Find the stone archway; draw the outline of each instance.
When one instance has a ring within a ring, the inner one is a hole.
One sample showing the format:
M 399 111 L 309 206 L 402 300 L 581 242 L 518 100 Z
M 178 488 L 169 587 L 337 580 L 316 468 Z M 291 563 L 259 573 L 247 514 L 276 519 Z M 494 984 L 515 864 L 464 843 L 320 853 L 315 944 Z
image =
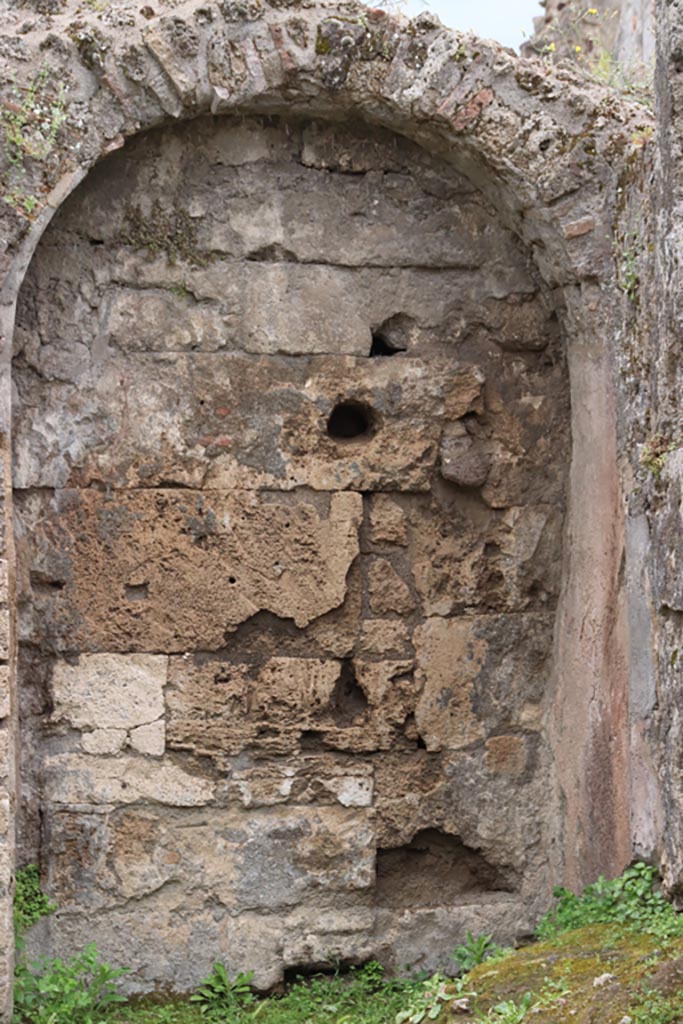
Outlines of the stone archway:
M 553 80 L 532 64 L 520 64 L 503 51 L 445 31 L 426 16 L 407 26 L 361 8 L 297 12 L 225 4 L 181 7 L 146 24 L 139 13 L 124 11 L 131 24 L 122 32 L 95 19 L 73 33 L 69 13 L 54 19 L 72 39 L 85 69 L 72 74 L 71 88 L 80 119 L 46 166 L 24 168 L 26 175 L 43 174 L 48 185 L 64 174 L 27 236 L 19 216 L 10 218 L 16 253 L 3 293 L 5 338 L 11 337 L 16 293 L 38 238 L 55 208 L 96 158 L 122 143 L 123 138 L 170 119 L 192 118 L 204 112 L 352 120 L 385 128 L 412 139 L 476 184 L 501 219 L 529 248 L 564 323 L 567 338 L 573 413 L 568 520 L 555 673 L 552 682 L 554 716 L 549 735 L 566 810 L 556 821 L 555 840 L 568 836 L 565 877 L 576 879 L 620 864 L 629 852 L 626 785 L 620 779 L 625 760 L 622 642 L 619 622 L 618 573 L 621 552 L 619 496 L 616 473 L 609 354 L 614 295 L 603 283 L 612 281 L 608 198 L 615 193 L 614 151 L 628 149 L 628 113 L 604 97 L 595 102 L 569 83 Z M 604 721 L 617 739 L 597 798 L 585 781 L 591 769 L 599 770 Z M 424 822 L 413 836 L 405 835 L 406 852 L 439 857 L 439 839 L 423 835 L 434 823 Z M 386 332 L 406 324 L 375 324 L 379 344 L 399 347 Z M 53 46 L 49 58 L 53 73 L 71 57 Z M 145 599 L 146 581 L 134 579 L 127 600 Z M 576 141 L 591 150 L 590 160 L 578 159 Z M 580 839 L 593 827 L 599 830 L 588 849 Z M 36 49 L 43 39 L 38 28 L 25 42 Z M 397 846 L 387 843 L 386 878 Z M 588 516 L 581 496 L 589 487 L 592 497 Z M 61 583 L 49 575 L 37 585 Z

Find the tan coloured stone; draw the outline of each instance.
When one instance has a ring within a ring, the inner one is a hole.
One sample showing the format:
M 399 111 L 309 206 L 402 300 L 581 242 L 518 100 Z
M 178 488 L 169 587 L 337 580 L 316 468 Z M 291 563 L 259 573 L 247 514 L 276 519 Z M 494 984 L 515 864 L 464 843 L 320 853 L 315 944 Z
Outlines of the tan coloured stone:
M 165 749 L 165 723 L 160 720 L 149 724 L 140 726 L 131 730 L 129 736 L 130 747 L 140 753 L 155 757 L 163 756 Z
M 254 745 L 272 753 L 286 753 L 298 748 L 301 731 L 315 727 L 318 717 L 325 713 L 340 675 L 341 663 L 335 660 L 277 658 L 269 659 L 259 672 L 252 665 L 211 660 L 195 665 L 184 659 L 171 659 L 170 684 L 167 694 L 168 717 L 167 742 L 172 749 L 190 749 L 197 753 L 223 756 L 240 753 L 245 748 Z
M 121 751 L 125 743 L 127 734 L 124 729 L 106 729 L 102 728 L 83 733 L 81 739 L 81 747 L 87 753 L 99 755 L 115 754 Z
M 57 722 L 64 721 L 76 728 L 91 728 L 97 730 L 124 730 L 147 724 L 160 718 L 164 711 L 163 688 L 166 682 L 168 660 L 165 656 L 137 654 L 126 655 L 91 654 L 80 656 L 77 665 L 58 660 L 55 664 L 52 680 L 54 707 L 52 718 Z
M 378 661 L 366 662 L 360 659 L 356 664 L 356 668 L 358 679 L 372 707 L 378 709 L 385 723 L 398 726 L 404 722 L 407 715 L 414 712 L 419 690 L 413 674 L 414 659 L 403 661 Z
M 357 553 L 362 498 L 352 493 L 339 493 L 316 504 L 306 498 L 277 502 L 244 492 L 228 496 L 222 493 L 165 490 L 128 492 L 108 498 L 90 490 L 64 493 L 55 514 L 63 529 L 74 529 L 77 539 L 68 557 L 71 581 L 47 600 L 59 618 L 60 642 L 72 649 L 76 646 L 129 650 L 141 647 L 172 651 L 222 647 L 230 631 L 262 609 L 303 626 L 343 603 L 346 593 L 346 576 Z M 64 559 L 46 533 L 38 541 L 47 558 Z M 64 670 L 64 679 L 79 678 L 76 703 L 87 696 L 87 679 Z M 84 708 L 74 719 L 89 722 L 93 716 Z M 101 655 L 94 665 L 106 665 L 106 656 Z
M 516 735 L 501 735 L 488 738 L 486 742 L 486 764 L 490 771 L 517 778 L 521 777 L 526 772 L 528 761 L 528 752 L 525 737 Z
M 46 783 L 45 791 L 48 798 L 58 804 L 126 804 L 147 800 L 178 807 L 200 806 L 211 802 L 216 785 L 208 779 L 188 773 L 172 763 L 147 762 L 134 757 L 120 756 L 114 763 L 109 757 L 99 760 L 90 755 L 59 754 L 48 757 L 45 762 Z
M 473 704 L 474 686 L 483 667 L 486 654 L 486 643 L 476 637 L 472 620 L 431 618 L 415 630 L 414 639 L 418 666 L 416 676 L 423 688 L 415 712 L 417 728 L 429 750 L 453 750 L 467 746 L 484 737 L 484 727 L 475 713 Z
M 372 610 L 377 616 L 393 612 L 400 614 L 407 614 L 414 609 L 415 603 L 409 588 L 405 582 L 398 574 L 389 561 L 382 559 L 373 559 L 368 574 L 368 581 L 369 603 Z
M 373 656 L 371 655 L 390 656 L 404 653 L 410 644 L 410 635 L 407 625 L 399 619 L 371 619 L 364 618 L 361 625 L 361 634 L 359 642 L 359 650 L 362 655 Z
M 386 494 L 376 494 L 371 497 L 369 518 L 370 528 L 370 538 L 373 543 L 388 543 L 403 546 L 407 545 L 408 539 L 407 523 L 405 514 L 400 506 Z

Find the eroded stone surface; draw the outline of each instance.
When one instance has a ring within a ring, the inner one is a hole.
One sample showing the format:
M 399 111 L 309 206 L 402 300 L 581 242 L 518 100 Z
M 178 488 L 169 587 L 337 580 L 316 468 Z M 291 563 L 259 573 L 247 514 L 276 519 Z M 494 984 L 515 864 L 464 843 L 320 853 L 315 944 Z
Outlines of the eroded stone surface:
M 135 140 L 100 166 L 64 207 L 44 237 L 22 292 L 16 339 L 15 475 L 24 715 L 24 848 L 43 858 L 48 885 L 63 911 L 35 940 L 45 950 L 77 944 L 87 915 L 91 934 L 111 960 L 124 925 L 141 960 L 153 921 L 165 947 L 131 984 L 189 984 L 234 941 L 231 969 L 257 969 L 259 984 L 273 984 L 287 967 L 318 964 L 335 949 L 344 960 L 380 955 L 398 964 L 406 928 L 415 938 L 411 962 L 442 966 L 473 905 L 502 939 L 524 927 L 547 884 L 551 802 L 543 799 L 550 765 L 540 708 L 549 683 L 554 614 L 559 592 L 569 413 L 565 362 L 553 302 L 525 251 L 481 195 L 447 164 L 383 130 L 272 119 L 198 120 Z M 459 922 L 434 939 L 444 899 Z M 180 965 L 181 945 L 197 952 L 195 973 Z M 149 44 L 165 55 L 164 36 L 154 33 Z M 443 865 L 444 884 L 425 863 Z

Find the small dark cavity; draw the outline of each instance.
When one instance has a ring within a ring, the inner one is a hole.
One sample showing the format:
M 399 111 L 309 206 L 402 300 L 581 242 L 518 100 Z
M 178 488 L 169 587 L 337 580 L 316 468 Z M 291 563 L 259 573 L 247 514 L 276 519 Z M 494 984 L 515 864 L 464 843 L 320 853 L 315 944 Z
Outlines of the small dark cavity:
M 322 961 L 297 965 L 284 969 L 283 986 L 285 990 L 299 981 L 305 981 L 316 977 L 335 978 L 342 974 L 348 974 L 352 968 L 357 968 L 357 963 L 349 961 L 338 961 L 334 958 L 334 962 Z
M 125 585 L 124 591 L 126 599 L 130 601 L 141 601 L 148 600 L 149 596 L 149 583 L 142 583 L 144 584 L 129 585 Z
M 373 411 L 366 403 L 355 400 L 347 400 L 339 403 L 334 407 L 327 421 L 327 432 L 330 437 L 340 440 L 348 440 L 369 437 L 374 433 L 375 419 Z
M 403 313 L 399 313 L 383 321 L 378 327 L 373 330 L 370 357 L 387 357 L 408 351 L 410 342 L 416 328 L 415 320 Z
M 370 352 L 370 357 L 389 357 L 407 351 L 407 348 L 392 344 L 381 332 L 375 332 L 372 336 L 372 342 Z
M 345 659 L 342 663 L 340 674 L 332 693 L 330 703 L 335 722 L 338 727 L 348 727 L 354 724 L 359 718 L 364 716 L 368 709 L 368 700 L 356 677 L 354 667 L 351 659 Z
M 311 730 L 303 730 L 300 735 L 299 744 L 301 751 L 310 751 L 319 752 L 326 749 L 325 742 L 325 733 L 321 730 L 309 729 Z
M 30 579 L 31 587 L 36 594 L 43 594 L 48 595 L 62 591 L 65 586 L 65 581 L 52 578 L 40 573 L 30 573 Z

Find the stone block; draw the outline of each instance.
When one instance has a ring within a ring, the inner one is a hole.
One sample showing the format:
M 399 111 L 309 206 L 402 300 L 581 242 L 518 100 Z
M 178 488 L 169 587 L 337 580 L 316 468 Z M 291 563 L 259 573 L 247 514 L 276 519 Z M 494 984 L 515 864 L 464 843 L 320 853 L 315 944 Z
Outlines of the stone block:
M 45 758 L 45 798 L 60 804 L 124 805 L 146 800 L 177 807 L 203 806 L 213 800 L 215 785 L 211 780 L 185 771 L 175 764 L 146 761 L 121 754 L 115 761 L 107 757 L 97 758 L 91 755 L 69 754 L 57 754 Z
M 348 908 L 343 911 L 326 910 L 317 912 L 313 920 L 309 907 L 302 907 L 289 914 L 285 921 L 285 934 L 282 954 L 285 966 L 291 968 L 306 965 L 327 966 L 336 959 L 360 964 L 374 956 L 374 928 L 376 912 L 372 907 Z
M 384 559 L 373 559 L 368 574 L 368 597 L 371 611 L 379 616 L 389 613 L 408 614 L 414 609 L 415 605 L 414 599 L 406 582 L 401 578 L 388 560 Z
M 122 750 L 127 737 L 125 729 L 100 728 L 84 732 L 81 738 L 81 747 L 87 753 L 99 755 L 116 754 Z
M 522 725 L 529 702 L 539 703 L 547 685 L 553 615 L 529 615 L 470 616 L 451 619 L 431 618 L 415 630 L 417 677 L 423 687 L 415 712 L 417 728 L 430 750 L 455 750 L 498 730 L 503 725 Z
M 375 655 L 388 657 L 405 655 L 410 648 L 411 638 L 407 625 L 401 619 L 363 618 L 361 625 L 361 634 L 359 642 L 359 650 L 362 655 L 370 656 Z
M 131 730 L 129 737 L 130 746 L 137 752 L 151 756 L 158 757 L 163 756 L 165 749 L 165 723 L 160 720 L 148 724 L 139 726 Z
M 440 470 L 443 478 L 462 487 L 481 487 L 486 481 L 490 468 L 490 460 L 486 455 L 473 441 L 471 437 L 465 436 L 443 438 L 440 453 Z
M 417 678 L 422 684 L 422 692 L 415 711 L 416 726 L 426 745 L 428 750 L 459 749 L 483 738 L 486 731 L 475 710 L 475 684 L 486 662 L 486 643 L 476 635 L 469 620 L 432 618 L 417 628 L 414 639 L 418 669 Z
M 298 749 L 301 734 L 305 729 L 321 728 L 326 718 L 334 714 L 333 694 L 342 669 L 340 661 L 330 660 L 287 658 L 270 658 L 260 669 L 252 665 L 216 660 L 203 660 L 198 664 L 179 657 L 171 660 L 170 684 L 167 696 L 168 709 L 167 740 L 170 749 L 189 749 L 201 754 L 211 754 L 220 758 L 237 754 L 246 748 L 255 748 L 262 753 L 283 754 Z
M 400 505 L 388 495 L 382 494 L 373 494 L 370 499 L 369 523 L 370 527 L 370 539 L 373 544 L 387 543 L 402 546 L 406 546 L 408 542 L 408 536 L 406 516 Z
M 357 554 L 361 499 L 357 494 L 337 494 L 316 503 L 308 497 L 278 501 L 248 493 L 171 491 L 131 491 L 108 497 L 93 491 L 66 492 L 46 512 L 44 523 L 32 540 L 37 565 L 47 558 L 59 560 L 67 580 L 62 588 L 34 596 L 44 624 L 55 644 L 70 649 L 185 651 L 197 646 L 207 649 L 223 647 L 230 632 L 261 610 L 292 620 L 301 627 L 344 603 L 347 573 Z M 76 687 L 73 708 L 66 706 L 65 714 L 77 722 L 115 726 L 118 713 L 124 726 L 146 723 L 146 710 L 138 721 L 130 710 L 109 710 L 93 691 L 91 708 L 78 702 L 89 700 L 89 664 L 105 672 L 101 693 L 127 691 L 122 661 L 99 655 L 83 669 L 59 668 L 56 682 L 69 702 L 68 687 Z M 163 658 L 153 664 L 155 714 L 159 703 Z M 70 528 L 77 539 L 64 560 L 57 538 Z M 144 672 L 135 693 L 143 693 L 147 677 Z M 59 520 L 56 532 L 48 525 Z M 150 656 L 140 655 L 142 666 Z
M 103 654 L 82 654 L 75 665 L 58 659 L 54 666 L 52 678 L 52 692 L 54 704 L 52 719 L 56 722 L 66 722 L 75 728 L 102 731 L 116 731 L 132 729 L 158 720 L 164 713 L 163 689 L 166 683 L 168 659 L 162 655 L 132 654 L 123 655 Z M 93 737 L 90 742 L 97 744 L 99 740 Z

